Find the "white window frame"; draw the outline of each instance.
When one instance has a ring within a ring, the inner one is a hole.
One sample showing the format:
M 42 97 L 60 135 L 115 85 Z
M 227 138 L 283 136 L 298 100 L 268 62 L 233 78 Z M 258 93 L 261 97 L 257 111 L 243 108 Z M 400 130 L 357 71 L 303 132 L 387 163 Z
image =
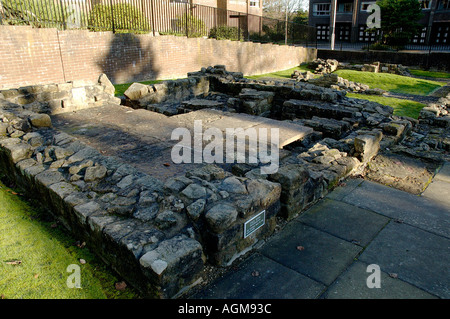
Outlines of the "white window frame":
M 421 5 L 421 9 L 424 10 L 430 10 L 432 6 L 432 1 L 434 0 L 419 0 L 419 2 Z M 428 7 L 426 8 L 422 7 L 422 5 L 424 2 L 428 2 Z
M 331 7 L 331 3 L 315 3 L 317 4 L 313 4 L 313 15 L 316 16 L 328 16 L 330 15 Z M 325 9 L 324 6 L 328 6 L 328 10 Z
M 359 11 L 368 12 L 369 12 L 368 7 L 369 6 L 372 4 L 374 4 L 377 2 L 375 1 L 364 1 L 366 2 L 362 2 L 361 5 L 361 10 Z M 366 6 L 366 8 L 363 7 Z
M 438 4 L 438 8 L 436 9 L 441 10 L 450 10 L 450 0 L 440 0 Z M 446 3 L 446 7 L 443 6 L 443 3 Z
M 338 4 L 337 13 L 352 13 L 353 11 L 353 3 L 349 2 L 345 2 L 347 3 L 342 3 Z M 340 8 L 344 8 L 344 10 L 346 5 L 350 5 L 350 10 L 348 11 L 340 11 Z
M 252 7 L 258 7 L 259 9 L 260 5 L 260 0 L 250 0 L 249 2 L 249 6 Z

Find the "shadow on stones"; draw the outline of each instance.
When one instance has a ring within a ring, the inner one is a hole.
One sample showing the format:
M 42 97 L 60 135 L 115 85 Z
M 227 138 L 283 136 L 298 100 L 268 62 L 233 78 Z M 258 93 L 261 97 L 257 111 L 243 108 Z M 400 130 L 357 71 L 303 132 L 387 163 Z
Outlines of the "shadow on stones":
M 155 55 L 150 42 L 145 46 L 144 46 L 140 37 L 134 34 L 127 33 L 125 34 L 114 34 L 113 39 L 110 44 L 110 47 L 107 55 L 99 60 L 97 64 L 108 77 L 113 84 L 128 83 L 147 80 L 153 80 L 157 78 L 159 72 L 155 69 L 153 61 Z

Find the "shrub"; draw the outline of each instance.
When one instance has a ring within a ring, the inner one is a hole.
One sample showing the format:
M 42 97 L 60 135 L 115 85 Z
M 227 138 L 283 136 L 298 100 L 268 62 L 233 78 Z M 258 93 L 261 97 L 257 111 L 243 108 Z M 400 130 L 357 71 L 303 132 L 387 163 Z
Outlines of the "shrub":
M 218 27 L 214 27 L 210 30 L 209 34 L 209 38 L 214 38 L 218 40 L 243 40 L 244 38 L 243 34 L 243 30 L 239 30 L 239 27 L 219 26 Z
M 2 0 L 0 3 L 2 4 L 3 10 L 4 23 L 14 25 L 31 25 L 34 27 L 58 27 L 62 26 L 67 18 L 68 14 L 66 6 L 63 5 L 61 9 L 60 4 L 55 5 L 53 0 Z
M 270 42 L 277 42 L 281 41 L 285 39 L 285 25 L 283 21 L 278 21 L 273 25 L 265 24 L 262 26 L 262 30 L 265 35 L 266 35 Z
M 206 36 L 207 34 L 207 29 L 204 22 L 201 19 L 197 18 L 190 14 L 185 14 L 183 15 L 178 17 L 176 24 L 176 28 L 181 32 L 186 35 L 186 31 L 187 32 L 188 37 L 199 37 Z
M 113 20 L 114 22 L 114 30 L 118 33 L 126 33 L 130 32 L 135 33 L 145 33 L 151 31 L 151 27 L 150 23 L 144 14 L 137 8 L 131 4 L 119 3 L 120 4 L 107 5 L 99 4 L 95 5 L 91 12 L 90 12 L 88 21 L 89 29 L 93 31 L 113 31 Z
M 372 44 L 369 47 L 370 50 L 379 50 L 392 51 L 392 49 L 389 45 L 383 44 L 379 42 Z

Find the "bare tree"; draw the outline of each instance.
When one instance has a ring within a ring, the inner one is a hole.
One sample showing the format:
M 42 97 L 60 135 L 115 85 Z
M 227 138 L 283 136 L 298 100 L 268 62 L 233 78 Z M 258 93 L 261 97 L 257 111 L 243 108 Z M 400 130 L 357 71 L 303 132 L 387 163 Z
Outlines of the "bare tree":
M 299 10 L 303 9 L 307 1 L 307 0 L 263 0 L 263 7 L 264 15 L 269 18 L 282 19 L 284 20 L 286 18 L 286 14 L 289 17 Z
M 302 9 L 302 7 L 307 0 L 263 0 L 263 5 L 264 15 L 267 17 L 276 19 L 285 20 L 285 44 L 287 44 L 288 30 L 288 22 L 296 12 Z

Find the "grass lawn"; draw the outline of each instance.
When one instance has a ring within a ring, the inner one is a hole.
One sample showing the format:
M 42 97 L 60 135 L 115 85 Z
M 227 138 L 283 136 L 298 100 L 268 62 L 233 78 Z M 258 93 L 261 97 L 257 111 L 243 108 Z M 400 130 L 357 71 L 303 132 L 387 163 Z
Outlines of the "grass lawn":
M 115 290 L 115 283 L 121 281 L 86 247 L 80 247 L 75 244 L 76 240 L 67 235 L 67 231 L 30 202 L 0 182 L 0 299 L 126 299 L 139 298 L 135 291 L 128 287 L 123 290 Z M 68 288 L 67 283 L 68 277 L 75 273 L 67 271 L 68 266 L 74 264 L 80 267 L 81 288 Z
M 417 119 L 419 115 L 420 111 L 425 105 L 421 103 L 409 100 L 388 97 L 373 95 L 368 95 L 352 93 L 349 93 L 345 96 L 352 98 L 363 99 L 379 103 L 385 105 L 391 106 L 394 110 L 394 115 L 411 117 Z
M 409 69 L 409 71 L 412 75 L 425 77 L 434 78 L 450 79 L 450 73 L 446 72 L 428 71 L 417 69 Z
M 334 72 L 341 77 L 351 81 L 362 83 L 367 85 L 371 88 L 378 88 L 395 93 L 402 93 L 420 95 L 426 96 L 434 90 L 444 85 L 446 83 L 434 81 L 414 78 L 392 74 L 386 73 L 380 73 L 366 72 L 351 70 L 338 70 Z
M 295 70 L 299 70 L 303 72 L 310 71 L 312 71 L 306 67 L 308 66 L 297 66 L 299 67 L 294 67 L 289 69 L 270 73 L 258 75 L 250 76 L 246 76 L 246 78 L 252 79 L 269 78 L 267 77 L 278 79 L 290 79 L 292 74 Z

